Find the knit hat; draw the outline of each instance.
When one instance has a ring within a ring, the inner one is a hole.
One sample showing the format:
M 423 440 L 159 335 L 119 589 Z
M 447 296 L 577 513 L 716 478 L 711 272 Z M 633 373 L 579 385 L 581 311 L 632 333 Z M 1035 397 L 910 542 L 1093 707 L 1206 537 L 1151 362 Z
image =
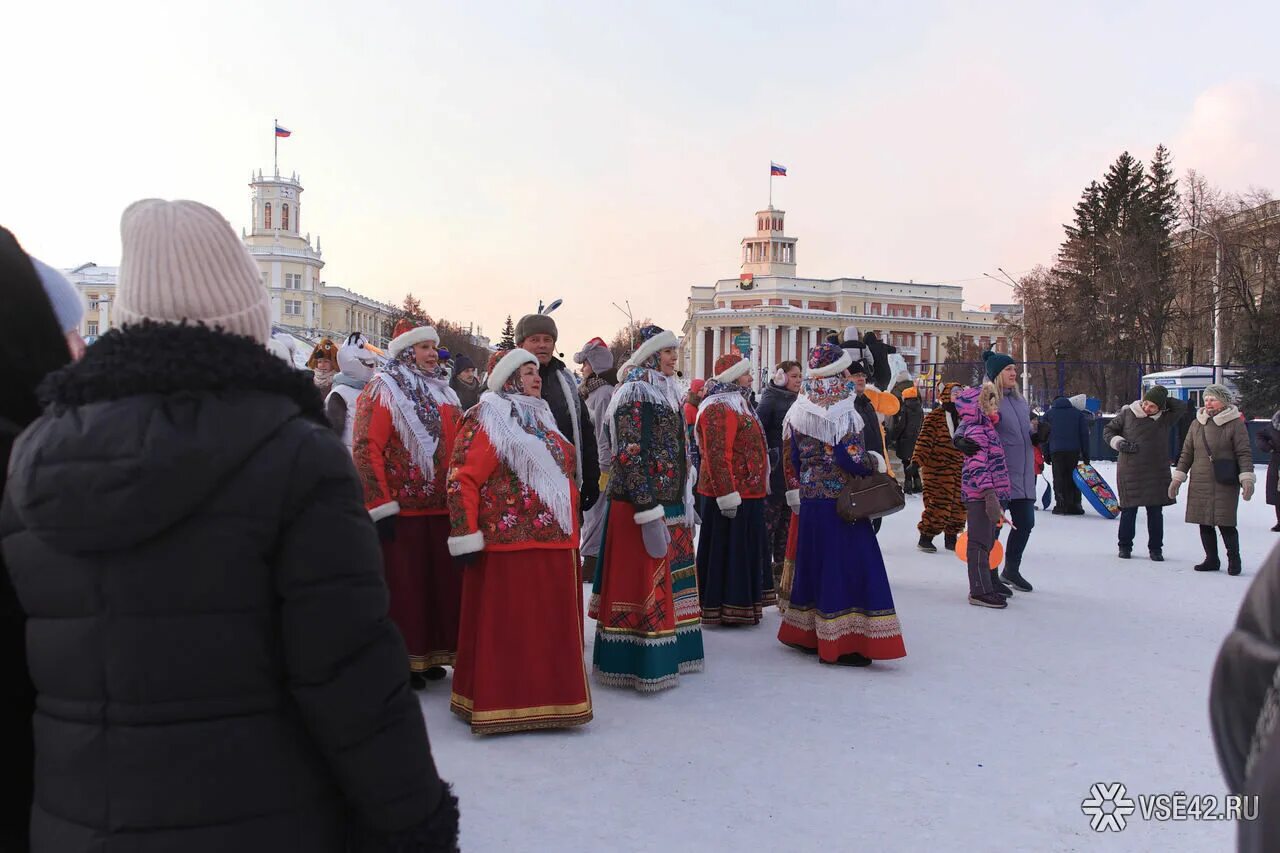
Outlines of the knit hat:
M 127 208 L 121 219 L 122 253 L 115 308 L 122 325 L 149 320 L 177 324 L 186 321 L 217 328 L 229 334 L 247 336 L 266 346 L 270 332 L 270 301 L 258 267 L 226 220 L 215 210 L 194 201 L 139 200 Z
M 603 338 L 595 337 L 584 345 L 582 350 L 575 354 L 574 359 L 575 363 L 582 365 L 589 365 L 595 374 L 601 374 L 614 366 L 614 358 Z
M 466 370 L 475 369 L 475 363 L 464 353 L 458 353 L 453 359 L 454 374 L 459 375 Z
M 515 341 L 517 345 L 522 344 L 525 339 L 536 334 L 546 334 L 558 340 L 558 330 L 554 321 L 549 316 L 540 314 L 530 314 L 522 317 L 516 325 L 515 330 Z
M 314 370 L 319 359 L 328 359 L 331 363 L 336 364 L 338 352 L 338 348 L 334 342 L 327 338 L 323 338 L 314 348 L 307 362 L 307 367 Z
M 526 350 L 515 348 L 515 349 L 495 352 L 490 358 L 487 382 L 487 389 L 495 393 L 501 393 L 509 380 L 516 375 L 524 364 L 539 364 L 536 356 Z M 512 389 L 507 389 L 508 394 Z
M 1072 406 L 1082 412 L 1086 410 L 1087 406 L 1087 398 L 1085 394 L 1078 394 L 1068 398 Z
M 1147 390 L 1142 399 L 1145 401 L 1154 403 L 1162 410 L 1166 410 L 1168 403 L 1168 391 L 1164 386 L 1158 385 L 1154 385 Z
M 395 359 L 405 350 L 421 342 L 434 342 L 438 347 L 440 340 L 437 332 L 433 326 L 415 326 L 412 320 L 405 318 L 399 321 L 393 331 L 393 338 L 387 349 L 389 359 Z
M 996 352 L 992 350 L 988 350 L 982 354 L 983 361 L 985 366 L 985 373 L 988 379 L 992 381 L 1007 367 L 1015 364 L 1014 359 L 1007 354 Z
M 639 330 L 639 336 L 642 342 L 619 370 L 619 374 L 629 367 L 643 367 L 662 350 L 678 346 L 678 340 L 673 332 L 654 325 L 648 325 Z
M 1213 397 L 1228 406 L 1234 404 L 1235 400 L 1235 395 L 1224 385 L 1218 383 L 1214 383 L 1207 386 L 1202 394 L 1206 398 Z
M 736 353 L 728 353 L 718 358 L 714 366 L 714 379 L 720 383 L 730 384 L 751 371 L 751 362 Z
M 851 367 L 853 360 L 848 351 L 833 343 L 826 343 L 813 348 L 809 356 L 807 377 L 813 379 L 834 376 Z
M 59 271 L 32 256 L 30 260 L 51 303 L 61 331 L 66 332 L 78 329 L 85 312 L 85 300 L 71 282 Z

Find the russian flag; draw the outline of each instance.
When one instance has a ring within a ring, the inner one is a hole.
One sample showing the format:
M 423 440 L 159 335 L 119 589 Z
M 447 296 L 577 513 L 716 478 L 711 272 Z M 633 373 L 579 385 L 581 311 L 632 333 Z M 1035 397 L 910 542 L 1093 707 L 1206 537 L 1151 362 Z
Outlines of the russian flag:
M 283 127 L 276 123 L 275 126 L 275 136 L 279 138 L 287 138 L 291 135 L 291 131 Z
M 781 176 L 785 177 L 787 175 L 787 171 L 786 167 L 771 161 L 770 170 L 770 176 Z

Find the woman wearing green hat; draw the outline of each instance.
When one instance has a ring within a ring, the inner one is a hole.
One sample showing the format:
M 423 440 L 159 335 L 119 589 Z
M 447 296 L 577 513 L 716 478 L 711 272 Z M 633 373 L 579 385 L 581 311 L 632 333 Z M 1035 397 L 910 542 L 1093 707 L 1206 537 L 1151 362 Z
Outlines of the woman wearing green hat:
M 1123 408 L 1107 425 L 1104 431 L 1104 439 L 1119 455 L 1117 466 L 1117 486 L 1120 506 L 1119 557 L 1128 560 L 1132 554 L 1139 507 L 1146 510 L 1149 556 L 1154 561 L 1163 561 L 1163 507 L 1173 503 L 1169 496 L 1171 478 L 1168 455 L 1171 432 L 1175 431 L 1184 403 L 1170 399 L 1164 387 L 1157 385 L 1150 388 L 1141 399 Z

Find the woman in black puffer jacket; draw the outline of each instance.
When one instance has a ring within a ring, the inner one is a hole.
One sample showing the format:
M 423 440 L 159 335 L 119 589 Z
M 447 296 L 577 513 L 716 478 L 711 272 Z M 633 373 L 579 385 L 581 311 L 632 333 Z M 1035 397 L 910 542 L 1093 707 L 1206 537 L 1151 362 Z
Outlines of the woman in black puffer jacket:
M 387 616 L 388 594 L 380 572 L 379 546 L 350 457 L 327 424 L 318 394 L 309 379 L 266 352 L 269 307 L 254 264 L 220 215 L 202 205 L 153 201 L 132 206 L 122 222 L 124 254 L 115 308 L 130 326 L 104 334 L 81 361 L 50 376 L 41 390 L 47 410 L 16 443 L 0 521 L 0 546 L 28 621 L 28 663 L 38 696 L 34 723 L 36 795 L 31 818 L 33 851 L 210 852 L 452 850 L 457 835 L 457 805 L 435 770 L 419 705 L 408 687 L 403 640 Z

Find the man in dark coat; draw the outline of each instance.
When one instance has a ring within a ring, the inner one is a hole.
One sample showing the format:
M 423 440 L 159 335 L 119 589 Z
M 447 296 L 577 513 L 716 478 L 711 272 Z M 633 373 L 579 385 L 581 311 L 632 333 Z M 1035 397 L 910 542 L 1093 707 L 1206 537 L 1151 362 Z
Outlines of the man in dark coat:
M 1118 546 L 1120 559 L 1131 559 L 1136 529 L 1138 508 L 1145 508 L 1148 528 L 1148 554 L 1153 561 L 1163 561 L 1163 507 L 1173 505 L 1168 493 L 1171 476 L 1167 448 L 1181 412 L 1181 402 L 1170 399 L 1164 387 L 1156 385 L 1149 389 L 1142 399 L 1122 408 L 1104 429 L 1104 441 L 1118 453 L 1116 484 L 1121 509 Z
M 115 307 L 126 326 L 103 335 L 80 362 L 49 377 L 41 390 L 49 408 L 16 443 L 0 519 L 0 547 L 29 624 L 28 664 L 37 690 L 35 800 L 31 813 L 32 846 L 39 851 L 237 851 L 452 850 L 456 845 L 457 805 L 436 773 L 419 704 L 408 686 L 403 639 L 388 618 L 388 593 L 380 571 L 379 547 L 349 455 L 328 423 L 311 380 L 267 352 L 270 307 L 255 264 L 225 220 L 203 204 L 149 200 L 130 206 L 122 222 L 123 257 Z
M 0 305 L 0 355 L 11 378 L 0 398 L 0 497 L 4 495 L 11 448 L 19 433 L 41 414 L 36 390 L 43 377 L 70 361 L 68 344 L 32 262 L 10 232 L 0 227 Z M 0 799 L 0 851 L 25 851 L 28 847 L 28 830 L 32 805 L 33 755 L 32 720 L 36 697 L 26 665 L 25 619 L 0 553 L 0 732 L 4 732 L 3 795 Z
M 1065 515 L 1083 515 L 1082 495 L 1074 483 L 1073 476 L 1078 462 L 1083 461 L 1088 464 L 1089 419 L 1084 410 L 1085 399 L 1082 394 L 1073 399 L 1063 396 L 1056 398 L 1042 420 L 1050 425 L 1049 452 L 1053 475 L 1053 488 L 1056 498 L 1053 513 Z
M 1272 415 L 1269 424 L 1259 431 L 1257 438 L 1260 450 L 1269 454 L 1269 459 L 1265 484 L 1265 501 L 1274 507 L 1277 523 L 1271 528 L 1272 532 L 1280 532 L 1280 409 Z
M 517 345 L 538 357 L 540 375 L 543 381 L 542 396 L 550 406 L 559 430 L 575 447 L 579 485 L 581 492 L 581 508 L 584 513 L 592 508 L 600 497 L 598 449 L 594 430 L 589 413 L 577 389 L 577 384 L 563 362 L 555 356 L 555 348 L 558 337 L 558 330 L 555 323 L 549 316 L 537 314 L 523 316 L 516 326 L 515 339 Z
M 924 491 L 919 466 L 914 459 L 915 446 L 923 424 L 924 413 L 917 389 L 912 385 L 901 390 L 901 410 L 894 420 L 893 439 L 894 449 L 904 468 L 904 491 L 908 494 L 915 494 Z
M 802 367 L 797 361 L 782 361 L 763 391 L 757 413 L 764 430 L 770 464 L 770 493 L 766 498 L 765 511 L 771 552 L 770 556 L 775 579 L 775 589 L 781 581 L 781 574 L 792 513 L 785 499 L 786 490 L 782 459 L 783 437 L 783 422 L 788 412 L 797 399 L 802 380 Z

